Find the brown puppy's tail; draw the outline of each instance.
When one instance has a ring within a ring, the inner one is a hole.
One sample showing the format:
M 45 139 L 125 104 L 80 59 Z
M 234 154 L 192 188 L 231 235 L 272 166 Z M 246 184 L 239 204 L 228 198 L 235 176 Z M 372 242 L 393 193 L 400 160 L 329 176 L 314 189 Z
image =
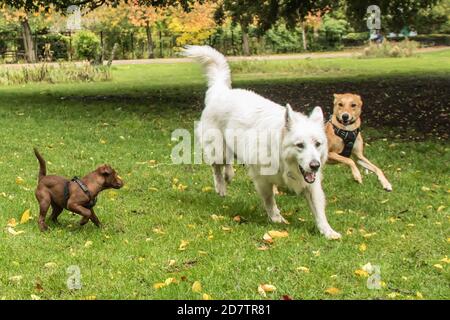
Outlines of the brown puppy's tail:
M 39 176 L 38 180 L 41 180 L 42 178 L 42 177 L 46 176 L 46 165 L 45 161 L 36 148 L 32 149 L 34 150 L 35 155 L 39 162 L 40 167 L 39 172 Z

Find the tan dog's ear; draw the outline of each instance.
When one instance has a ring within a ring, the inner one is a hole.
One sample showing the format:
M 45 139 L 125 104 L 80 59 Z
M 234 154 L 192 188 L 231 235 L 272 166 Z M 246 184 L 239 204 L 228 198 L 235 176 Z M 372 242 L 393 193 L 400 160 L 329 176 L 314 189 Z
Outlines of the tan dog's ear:
M 100 174 L 103 175 L 111 175 L 112 173 L 112 169 L 109 165 L 105 164 L 101 166 L 97 169 Z
M 338 100 L 341 96 L 340 94 L 334 94 L 334 101 Z

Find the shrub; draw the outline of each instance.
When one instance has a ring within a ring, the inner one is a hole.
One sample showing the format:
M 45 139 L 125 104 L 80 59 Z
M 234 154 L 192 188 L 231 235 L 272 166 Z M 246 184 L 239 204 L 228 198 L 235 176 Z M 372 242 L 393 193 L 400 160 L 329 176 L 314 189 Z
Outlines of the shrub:
M 380 44 L 370 43 L 363 51 L 362 58 L 372 58 L 395 57 L 412 57 L 419 46 L 420 45 L 416 42 L 407 39 L 401 42 L 390 42 L 385 40 Z
M 0 69 L 0 85 L 12 85 L 43 82 L 52 83 L 82 82 L 105 81 L 111 80 L 111 75 L 110 68 L 105 66 L 95 66 L 85 63 L 81 64 L 67 63 L 61 63 L 57 65 L 51 65 L 44 63 L 31 66 L 26 66 L 19 68 L 4 67 Z
M 101 49 L 101 43 L 99 38 L 94 32 L 84 30 L 76 33 L 73 39 L 73 44 L 75 52 L 76 57 L 81 60 L 87 60 L 91 62 L 95 61 L 99 57 Z

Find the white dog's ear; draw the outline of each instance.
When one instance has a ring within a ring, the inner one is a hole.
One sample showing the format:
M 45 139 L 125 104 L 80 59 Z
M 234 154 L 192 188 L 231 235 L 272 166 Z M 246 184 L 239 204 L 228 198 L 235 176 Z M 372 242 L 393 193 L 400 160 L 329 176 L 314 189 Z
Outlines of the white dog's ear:
M 322 107 L 316 106 L 312 112 L 310 116 L 310 119 L 315 122 L 322 124 L 324 123 L 324 117 L 323 112 L 321 108 Z
M 288 130 L 292 127 L 293 121 L 293 111 L 290 105 L 291 104 L 287 104 L 286 106 L 285 119 L 285 126 Z

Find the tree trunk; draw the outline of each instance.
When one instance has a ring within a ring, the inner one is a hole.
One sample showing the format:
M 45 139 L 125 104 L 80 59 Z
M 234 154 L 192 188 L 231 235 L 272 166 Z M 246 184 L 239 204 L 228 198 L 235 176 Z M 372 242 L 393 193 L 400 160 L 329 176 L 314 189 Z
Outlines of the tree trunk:
M 243 53 L 245 56 L 249 56 L 250 54 L 249 38 L 248 31 L 248 27 L 246 26 L 241 26 L 242 32 L 242 39 Z
M 23 38 L 26 57 L 28 63 L 35 63 L 37 60 L 31 29 L 29 25 L 28 21 L 26 18 L 21 21 L 22 29 L 22 34 Z
M 307 42 L 306 31 L 305 26 L 303 22 L 301 22 L 300 25 L 301 30 L 302 34 L 302 40 L 303 48 L 306 52 L 307 50 Z
M 153 59 L 155 57 L 154 54 L 154 45 L 152 37 L 152 31 L 150 26 L 148 22 L 147 22 L 146 26 L 146 30 L 148 49 L 148 57 L 149 59 Z

